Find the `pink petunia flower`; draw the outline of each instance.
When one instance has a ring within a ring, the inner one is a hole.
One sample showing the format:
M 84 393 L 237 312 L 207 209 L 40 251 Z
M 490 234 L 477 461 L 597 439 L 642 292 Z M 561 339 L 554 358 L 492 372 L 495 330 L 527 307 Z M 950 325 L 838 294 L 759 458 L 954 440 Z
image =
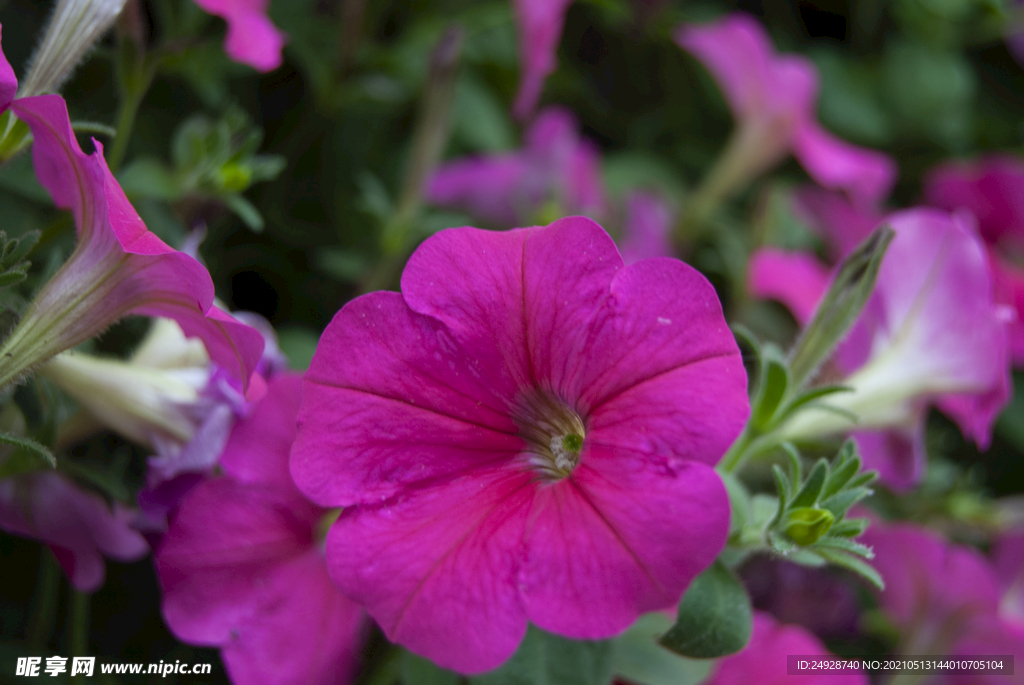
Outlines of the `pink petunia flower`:
M 1010 325 L 1011 355 L 1016 366 L 1024 366 L 1024 269 L 1021 265 L 1021 258 L 1024 253 L 1024 162 L 1017 158 L 1008 156 L 993 156 L 966 163 L 949 163 L 932 170 L 926 177 L 924 183 L 925 202 L 934 206 L 950 210 L 966 209 L 977 218 L 979 232 L 986 244 L 989 263 L 993 273 L 997 301 L 1013 308 L 1017 315 Z
M 881 607 L 900 630 L 906 647 L 911 645 L 915 654 L 969 656 L 1014 654 L 1017 662 L 1024 657 L 1024 627 L 1000 606 L 1005 592 L 994 565 L 977 551 L 965 546 L 949 544 L 933 531 L 908 523 L 892 524 L 874 523 L 860 540 L 873 547 L 875 554 L 873 564 L 886 581 L 886 590 L 879 595 Z M 1019 677 L 992 675 L 977 676 L 959 675 L 934 678 L 936 685 L 970 685 L 989 682 L 998 684 L 1019 682 Z
M 236 320 L 214 304 L 214 289 L 209 273 L 198 261 L 167 246 L 144 225 L 105 163 L 100 144 L 92 155 L 83 154 L 72 130 L 64 100 L 54 94 L 17 99 L 9 106 L 33 133 L 33 158 L 37 176 L 59 207 L 72 210 L 80 239 L 73 254 L 53 278 L 40 290 L 20 322 L 3 344 L 0 386 L 11 383 L 45 360 L 97 334 L 127 314 L 168 317 L 176 321 L 188 336 L 201 338 L 211 358 L 248 386 L 264 345 L 261 334 Z
M 521 72 L 520 83 L 513 108 L 516 118 L 524 119 L 530 116 L 538 102 L 545 80 L 557 67 L 556 51 L 563 31 L 565 17 L 572 0 L 511 0 L 519 33 L 519 45 Z
M 16 476 L 0 480 L 0 528 L 16 535 L 38 540 L 48 545 L 76 589 L 82 592 L 93 592 L 102 586 L 105 576 L 104 555 L 122 561 L 133 561 L 143 557 L 150 549 L 141 535 L 130 527 L 135 513 L 115 502 L 112 510 L 101 497 L 81 489 L 63 475 L 55 472 L 41 472 Z
M 795 416 L 783 429 L 793 440 L 855 430 L 867 464 L 878 469 L 887 485 L 903 489 L 917 482 L 924 470 L 923 423 L 926 404 L 935 403 L 959 424 L 964 433 L 984 449 L 990 443 L 992 423 L 1009 397 L 1006 331 L 1007 311 L 992 300 L 992 281 L 981 246 L 962 217 L 924 208 L 895 213 L 884 220 L 897 232 L 881 266 L 874 294 L 833 359 L 840 381 L 854 390 L 830 396 L 825 403 L 857 416 L 856 422 L 839 412 L 810 408 Z M 824 292 L 821 267 L 811 256 L 767 251 L 754 256 L 747 285 L 755 295 L 780 299 L 804 322 Z M 874 433 L 880 429 L 894 429 L 887 433 Z
M 295 419 L 299 406 L 301 382 L 297 374 L 282 374 L 270 382 L 267 394 L 248 419 L 237 424 L 220 460 L 222 476 L 206 478 L 182 500 L 156 556 L 157 573 L 164 592 L 163 613 L 172 633 L 187 643 L 218 647 L 232 681 L 257 685 L 332 685 L 354 681 L 363 631 L 363 612 L 331 584 L 320 539 L 327 511 L 308 502 L 293 485 L 288 472 L 288 453 L 295 435 Z
M 444 230 L 425 241 L 407 262 L 399 292 L 375 292 L 348 302 L 326 329 L 306 377 L 291 467 L 297 486 L 316 503 L 345 508 L 326 539 L 331 576 L 344 593 L 365 606 L 390 638 L 448 668 L 472 674 L 498 666 L 514 652 L 530 622 L 550 632 L 582 639 L 607 638 L 625 629 L 643 612 L 669 607 L 725 545 L 729 503 L 713 467 L 739 432 L 749 412 L 744 368 L 713 288 L 697 271 L 674 259 L 650 259 L 625 267 L 609 235 L 590 219 L 572 216 L 547 226 L 496 232 L 467 228 Z
M 580 213 L 599 217 L 605 211 L 605 197 L 601 179 L 599 151 L 593 143 L 579 136 L 578 123 L 570 111 L 553 107 L 541 111 L 526 134 L 524 147 L 516 152 L 456 160 L 440 165 L 427 183 L 426 198 L 434 204 L 464 208 L 477 218 L 501 228 L 533 223 L 546 202 L 554 200 L 559 206 L 560 213 Z
M 818 123 L 815 110 L 819 88 L 818 74 L 813 64 L 801 56 L 776 54 L 763 27 L 750 15 L 735 13 L 707 25 L 684 25 L 677 30 L 676 42 L 700 60 L 719 84 L 737 122 L 737 128 L 727 154 L 729 158 L 726 185 L 739 186 L 775 165 L 791 152 L 814 180 L 824 187 L 844 190 L 859 203 L 874 204 L 888 194 L 896 178 L 895 162 L 886 155 L 849 144 L 828 132 Z
M 195 0 L 196 4 L 208 13 L 220 17 L 226 21 L 228 27 L 224 45 L 225 52 L 233 61 L 248 65 L 261 72 L 269 72 L 279 67 L 283 63 L 282 50 L 288 38 L 274 25 L 267 15 L 270 0 Z
M 802 674 L 798 676 L 788 676 L 788 655 L 799 655 L 833 657 L 816 637 L 802 627 L 777 623 L 771 615 L 763 612 L 755 612 L 751 637 L 746 647 L 739 652 L 720 660 L 707 680 L 702 681 L 701 685 L 784 685 L 797 680 L 808 685 L 867 685 L 869 681 L 863 673 L 858 672 Z

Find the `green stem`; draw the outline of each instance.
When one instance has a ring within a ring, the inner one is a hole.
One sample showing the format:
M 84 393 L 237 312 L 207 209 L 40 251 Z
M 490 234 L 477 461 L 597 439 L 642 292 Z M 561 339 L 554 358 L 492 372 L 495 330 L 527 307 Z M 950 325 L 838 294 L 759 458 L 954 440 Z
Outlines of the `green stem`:
M 108 165 L 114 173 L 123 162 L 134 125 L 145 91 L 135 94 L 127 95 L 121 100 L 116 127 L 116 134 L 112 148 L 107 158 Z M 145 89 L 148 90 L 148 83 Z
M 48 546 L 41 546 L 39 573 L 36 589 L 32 616 L 26 634 L 26 640 L 32 647 L 43 648 L 52 636 L 56 618 L 56 612 L 61 580 L 61 571 Z
M 90 618 L 90 595 L 76 590 L 72 589 L 68 634 L 68 644 L 71 657 L 88 656 L 88 642 Z M 84 674 L 78 674 L 73 678 L 73 682 L 80 683 L 86 683 Z

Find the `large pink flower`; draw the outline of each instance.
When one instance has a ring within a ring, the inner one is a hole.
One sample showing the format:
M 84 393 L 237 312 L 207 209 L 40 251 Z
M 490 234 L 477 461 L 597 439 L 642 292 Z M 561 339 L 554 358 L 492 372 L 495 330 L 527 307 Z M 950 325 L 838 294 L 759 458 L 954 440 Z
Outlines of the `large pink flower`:
M 712 468 L 739 431 L 749 411 L 743 365 L 713 289 L 699 273 L 676 259 L 651 259 L 626 267 L 606 231 L 585 217 L 571 217 L 546 226 L 497 233 L 464 227 L 440 232 L 420 245 L 403 272 L 401 293 L 375 292 L 347 303 L 326 329 L 305 380 L 291 470 L 300 489 L 321 505 L 346 507 L 326 539 L 331 576 L 346 595 L 365 605 L 390 638 L 450 669 L 474 673 L 497 666 L 515 651 L 529 621 L 546 630 L 575 638 L 606 638 L 628 627 L 642 612 L 669 607 L 723 547 L 729 522 L 724 487 Z
M 0 480 L 0 528 L 17 535 L 39 540 L 48 545 L 76 589 L 83 592 L 94 592 L 102 585 L 105 577 L 104 555 L 123 561 L 134 561 L 148 554 L 149 547 L 143 537 L 130 527 L 135 514 L 119 504 L 109 507 L 100 496 L 81 489 L 64 476 L 54 471 L 21 475 Z
M 259 71 L 266 72 L 274 70 L 282 64 L 282 48 L 286 42 L 286 36 L 268 19 L 267 12 L 270 0 L 195 0 L 196 4 L 208 13 L 220 17 L 226 21 L 228 28 L 224 46 L 225 52 L 234 61 L 251 66 Z
M 172 249 L 146 228 L 107 166 L 98 141 L 96 153 L 84 155 L 73 133 L 64 100 L 55 94 L 16 99 L 10 108 L 33 132 L 33 158 L 37 176 L 59 207 L 73 211 L 79 238 L 76 250 L 62 268 L 40 291 L 17 327 L 4 342 L 3 385 L 25 373 L 33 366 L 97 334 L 127 314 L 174 318 L 188 336 L 201 337 L 211 358 L 247 385 L 264 348 L 261 333 L 235 320 L 214 304 L 214 288 L 209 273 L 195 258 Z
M 576 118 L 563 108 L 552 107 L 542 111 L 526 133 L 524 147 L 517 152 L 455 160 L 439 166 L 429 181 L 426 192 L 428 200 L 434 204 L 464 208 L 477 218 L 501 228 L 533 223 L 545 202 L 553 200 L 559 204 L 560 213 L 577 213 L 598 216 L 605 210 L 605 197 L 600 175 L 600 158 L 598 149 L 592 142 L 580 137 Z
M 796 681 L 810 685 L 867 685 L 868 679 L 862 672 L 822 673 L 788 675 L 788 655 L 828 657 L 832 656 L 815 636 L 800 626 L 778 624 L 770 614 L 755 611 L 751 637 L 747 645 L 740 652 L 720 660 L 707 680 L 702 681 L 701 685 L 783 685 Z
M 817 70 L 809 60 L 797 55 L 777 55 L 763 27 L 749 15 L 735 13 L 707 25 L 683 25 L 676 33 L 677 43 L 698 58 L 713 75 L 723 92 L 737 122 L 736 139 L 742 141 L 742 156 L 748 157 L 749 175 L 753 176 L 774 166 L 790 151 L 814 180 L 825 187 L 844 190 L 859 201 L 869 204 L 885 198 L 896 179 L 896 164 L 886 155 L 849 144 L 826 131 L 817 121 L 816 106 L 819 87 Z
M 788 423 L 788 433 L 794 438 L 855 430 L 867 463 L 880 471 L 887 485 L 904 488 L 918 481 L 924 468 L 923 411 L 928 403 L 935 403 L 959 424 L 964 433 L 984 449 L 990 442 L 992 424 L 1009 395 L 1006 331 L 1007 312 L 993 301 L 991 277 L 981 245 L 963 218 L 934 210 L 918 209 L 891 214 L 884 222 L 897 231 L 879 272 L 875 293 L 844 342 L 838 348 L 833 362 L 852 392 L 833 395 L 826 402 L 857 415 L 857 424 L 837 413 L 808 408 Z M 812 256 L 771 251 L 760 252 L 752 261 L 748 284 L 753 294 L 782 300 L 804 322 L 825 292 L 821 268 Z M 896 429 L 886 434 L 871 432 L 880 429 Z
M 156 555 L 157 570 L 164 592 L 163 613 L 173 633 L 185 642 L 219 647 L 232 681 L 260 685 L 331 685 L 352 681 L 357 663 L 364 613 L 331 584 L 319 537 L 327 511 L 308 502 L 293 485 L 288 472 L 288 454 L 294 437 L 301 387 L 299 375 L 283 374 L 271 381 L 267 394 L 248 419 L 236 425 L 220 461 L 223 476 L 207 478 L 184 498 Z
M 1021 264 L 1021 257 L 1024 253 L 1024 162 L 1017 158 L 1008 156 L 994 156 L 967 163 L 952 163 L 943 165 L 931 171 L 924 181 L 925 200 L 932 205 L 950 210 L 967 209 L 977 218 L 979 232 L 987 245 L 990 265 L 993 272 L 997 300 L 1012 307 L 1018 315 L 1010 325 L 1011 352 L 1015 365 L 1024 367 L 1024 268 Z

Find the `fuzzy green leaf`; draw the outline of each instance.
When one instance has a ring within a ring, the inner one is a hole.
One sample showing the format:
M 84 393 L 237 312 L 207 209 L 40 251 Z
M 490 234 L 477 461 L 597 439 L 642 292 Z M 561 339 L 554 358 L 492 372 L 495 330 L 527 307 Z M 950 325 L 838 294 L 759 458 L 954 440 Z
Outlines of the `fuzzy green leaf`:
M 661 639 L 661 644 L 671 650 L 684 656 L 696 658 L 714 658 L 734 653 L 743 648 L 749 640 L 752 626 L 752 612 L 750 599 L 740 580 L 718 560 L 691 583 L 680 604 L 676 623 Z

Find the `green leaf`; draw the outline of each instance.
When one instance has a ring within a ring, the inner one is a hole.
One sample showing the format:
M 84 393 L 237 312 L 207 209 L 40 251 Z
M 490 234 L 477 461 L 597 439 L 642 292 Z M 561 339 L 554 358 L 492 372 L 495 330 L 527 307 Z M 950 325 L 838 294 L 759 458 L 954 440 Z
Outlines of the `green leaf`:
M 176 200 L 182 196 L 182 190 L 173 174 L 160 159 L 152 157 L 138 157 L 117 174 L 118 180 L 126 194 L 131 198 L 142 197 L 147 197 L 170 201 Z
M 789 504 L 790 508 L 811 507 L 816 503 L 820 494 L 829 470 L 828 463 L 825 459 L 819 459 L 813 468 L 807 479 Z
M 828 357 L 858 316 L 872 293 L 882 260 L 895 232 L 886 225 L 876 230 L 843 261 L 829 289 L 790 356 L 790 381 L 795 388 L 799 388 L 814 375 L 821 363 Z
M 459 685 L 459 675 L 438 666 L 431 661 L 407 651 L 403 651 L 400 668 L 402 685 Z
M 50 450 L 43 445 L 29 438 L 15 436 L 0 432 L 0 443 L 14 448 L 13 452 L 5 459 L 0 460 L 0 479 L 20 473 L 56 468 L 56 461 Z
M 868 559 L 874 558 L 874 554 L 871 548 L 843 537 L 834 537 L 830 535 L 820 539 L 813 548 L 817 551 L 826 548 L 841 550 Z
M 716 561 L 694 580 L 680 602 L 676 624 L 660 639 L 662 645 L 681 655 L 696 658 L 714 658 L 734 653 L 743 648 L 749 640 L 752 626 L 752 612 L 750 599 L 738 578 L 721 561 Z
M 672 624 L 671 619 L 662 613 L 654 612 L 642 616 L 631 628 L 613 641 L 613 671 L 617 677 L 639 685 L 696 685 L 704 681 L 714 663 L 708 660 L 689 659 L 676 654 L 658 644 L 658 637 L 670 629 Z
M 836 495 L 824 500 L 820 504 L 821 507 L 830 511 L 839 519 L 845 516 L 846 512 L 857 502 L 872 494 L 872 490 L 862 487 L 853 487 L 845 490 Z
M 851 440 L 847 440 L 841 448 L 833 468 L 830 472 L 820 494 L 820 499 L 824 500 L 841 491 L 861 468 L 861 460 L 855 453 L 855 443 Z
M 784 359 L 773 351 L 773 346 L 765 346 L 762 358 L 762 367 L 757 395 L 754 402 L 751 420 L 756 427 L 763 430 L 767 427 L 774 416 L 787 392 L 789 383 L 788 372 Z
M 865 518 L 854 518 L 852 519 L 844 519 L 833 525 L 830 531 L 830 536 L 856 537 L 863 533 L 868 527 L 870 523 L 869 519 Z
M 590 641 L 572 640 L 547 633 L 531 625 L 526 636 L 513 657 L 498 669 L 469 679 L 473 685 L 607 685 L 612 679 L 611 643 L 607 641 Z
M 801 408 L 821 398 L 840 392 L 850 392 L 854 390 L 851 386 L 837 385 L 826 385 L 807 389 L 786 404 L 784 408 L 779 412 L 778 422 L 782 422 Z
M 814 551 L 827 561 L 833 564 L 850 570 L 864 578 L 881 590 L 885 590 L 885 585 L 884 581 L 878 572 L 869 564 L 858 557 L 843 551 L 824 548 L 816 548 Z

